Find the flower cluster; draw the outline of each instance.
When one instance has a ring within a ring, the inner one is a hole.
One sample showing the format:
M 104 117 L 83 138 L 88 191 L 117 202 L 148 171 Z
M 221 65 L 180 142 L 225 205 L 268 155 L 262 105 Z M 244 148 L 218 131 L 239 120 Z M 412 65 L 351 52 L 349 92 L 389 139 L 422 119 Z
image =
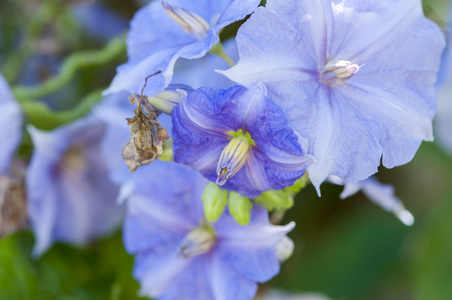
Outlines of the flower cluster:
M 161 299 L 253 299 L 260 283 L 266 282 L 279 272 L 280 264 L 292 254 L 294 244 L 286 235 L 295 224 L 277 225 L 270 223 L 269 211 L 289 209 L 293 202 L 293 196 L 310 180 L 320 194 L 320 185 L 325 181 L 344 185 L 343 199 L 361 190 L 374 202 L 396 215 L 408 226 L 415 221 L 390 187 L 370 178 L 381 165 L 390 168 L 410 162 L 422 141 L 432 141 L 432 121 L 436 107 L 435 82 L 445 38 L 436 24 L 424 17 L 420 0 L 347 1 L 325 0 L 268 0 L 264 7 L 258 0 L 155 0 L 138 11 L 131 22 L 127 42 L 128 61 L 117 68 L 117 74 L 101 100 L 87 116 L 48 131 L 30 126 L 26 127 L 34 146 L 26 173 L 26 187 L 28 217 L 36 238 L 35 254 L 40 255 L 56 241 L 82 245 L 117 228 L 123 220 L 123 239 L 126 250 L 135 256 L 134 276 L 141 283 L 141 295 Z M 0 175 L 8 173 L 22 134 L 21 112 L 4 79 L 0 77 L 0 108 L 1 136 L 6 143 L 0 150 Z M 234 40 L 220 41 L 221 32 L 237 21 L 243 21 Z

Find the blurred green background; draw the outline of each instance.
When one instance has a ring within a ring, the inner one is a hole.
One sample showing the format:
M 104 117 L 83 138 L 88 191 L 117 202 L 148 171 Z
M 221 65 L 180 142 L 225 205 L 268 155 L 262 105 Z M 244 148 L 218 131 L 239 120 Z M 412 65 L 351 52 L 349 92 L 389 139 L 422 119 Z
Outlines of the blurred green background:
M 322 198 L 318 198 L 313 188 L 309 186 L 298 195 L 293 208 L 286 213 L 283 223 L 295 220 L 297 226 L 289 235 L 297 245 L 294 254 L 282 267 L 280 274 L 261 289 L 276 287 L 295 292 L 317 291 L 334 299 L 411 300 L 452 300 L 452 153 L 446 153 L 436 144 L 424 143 L 411 163 L 391 170 L 381 169 L 377 176 L 381 182 L 393 184 L 398 195 L 416 218 L 413 227 L 406 227 L 392 215 L 371 203 L 360 193 L 346 200 L 339 200 L 341 187 L 326 184 L 322 185 Z M 0 300 L 19 299 L 137 299 L 138 284 L 132 277 L 133 258 L 126 253 L 123 247 L 120 234 L 95 242 L 82 250 L 58 243 L 38 260 L 30 258 L 34 239 L 30 232 L 23 231 L 0 240 Z M 12 84 L 37 84 L 56 74 L 60 63 L 75 51 L 101 49 L 111 38 L 100 38 L 89 33 L 72 13 L 72 6 L 79 1 L 61 1 L 0 0 L 0 70 Z M 93 91 L 107 86 L 115 73 L 115 67 L 127 58 L 123 51 L 101 66 L 89 66 L 80 70 L 67 86 L 45 99 L 46 103 L 55 110 L 71 109 L 79 104 L 78 100 Z M 127 22 L 140 5 L 140 1 L 124 0 L 99 1 L 109 10 Z M 444 28 L 447 22 L 448 1 L 431 0 L 424 2 L 425 14 Z M 44 65 L 32 70 L 26 69 L 31 59 L 44 60 Z M 25 157 L 30 151 L 25 138 L 21 152 Z M 50 49 L 43 46 L 44 41 L 53 45 Z M 232 25 L 227 36 L 237 26 Z

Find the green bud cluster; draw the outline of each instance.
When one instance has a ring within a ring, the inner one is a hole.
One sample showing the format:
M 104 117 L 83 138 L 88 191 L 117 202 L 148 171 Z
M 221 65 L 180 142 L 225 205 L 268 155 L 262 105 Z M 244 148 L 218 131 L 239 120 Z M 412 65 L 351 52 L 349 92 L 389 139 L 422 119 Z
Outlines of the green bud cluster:
M 244 226 L 249 224 L 251 216 L 251 210 L 253 206 L 253 202 L 248 198 L 241 195 L 235 192 L 224 190 L 213 182 L 210 182 L 205 190 L 202 198 L 204 205 L 204 211 L 205 217 L 208 222 L 215 222 L 220 218 L 228 205 L 230 214 L 238 224 Z M 279 211 L 287 210 L 293 206 L 293 198 L 300 190 L 306 186 L 309 181 L 307 174 L 296 181 L 293 185 L 282 190 L 274 190 L 262 193 L 263 194 L 252 200 L 257 204 L 264 206 L 267 210 L 272 211 L 276 210 Z
M 255 203 L 264 206 L 267 210 L 271 211 L 278 210 L 286 210 L 292 207 L 294 202 L 293 197 L 309 183 L 309 179 L 306 174 L 299 179 L 291 186 L 281 190 L 274 190 L 265 192 L 253 200 Z
M 229 192 L 222 189 L 211 181 L 206 188 L 202 197 L 204 205 L 204 212 L 206 220 L 210 222 L 216 222 L 221 216 L 229 202 L 229 211 L 237 223 L 244 226 L 250 222 L 252 203 L 250 199 L 235 192 Z

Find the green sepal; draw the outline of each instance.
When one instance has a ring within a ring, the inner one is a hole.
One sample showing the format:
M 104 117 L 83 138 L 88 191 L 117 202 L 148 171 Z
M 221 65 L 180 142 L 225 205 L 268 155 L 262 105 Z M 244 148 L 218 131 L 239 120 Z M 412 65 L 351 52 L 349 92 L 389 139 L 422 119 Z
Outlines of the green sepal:
M 227 204 L 227 191 L 220 188 L 214 182 L 210 182 L 204 191 L 202 198 L 204 205 L 204 212 L 206 220 L 210 222 L 215 222 L 220 218 L 224 211 Z
M 255 203 L 265 207 L 268 211 L 281 210 L 286 210 L 292 207 L 294 202 L 293 197 L 310 182 L 308 177 L 305 172 L 305 175 L 295 181 L 293 185 L 281 190 L 274 190 L 265 192 L 253 200 Z
M 159 160 L 166 161 L 172 161 L 173 159 L 173 148 L 172 150 L 173 141 L 170 137 L 168 140 L 163 143 L 163 154 L 161 154 L 158 158 Z
M 268 211 L 279 210 L 284 210 L 288 209 L 292 207 L 294 202 L 291 193 L 285 190 L 271 190 L 273 191 L 268 191 L 261 194 L 261 195 L 254 199 L 255 203 L 265 207 Z
M 229 192 L 229 211 L 230 213 L 238 224 L 243 226 L 249 224 L 251 215 L 250 211 L 252 207 L 252 203 L 250 199 L 239 194 L 235 192 Z
M 233 66 L 235 65 L 234 61 L 232 60 L 224 50 L 221 42 L 218 42 L 217 44 L 213 46 L 209 52 L 215 54 L 221 58 L 232 67 Z
M 284 190 L 289 192 L 292 193 L 293 193 L 293 195 L 297 194 L 300 190 L 307 186 L 310 182 L 310 181 L 308 176 L 306 172 L 302 177 L 295 181 L 293 185 L 285 188 Z

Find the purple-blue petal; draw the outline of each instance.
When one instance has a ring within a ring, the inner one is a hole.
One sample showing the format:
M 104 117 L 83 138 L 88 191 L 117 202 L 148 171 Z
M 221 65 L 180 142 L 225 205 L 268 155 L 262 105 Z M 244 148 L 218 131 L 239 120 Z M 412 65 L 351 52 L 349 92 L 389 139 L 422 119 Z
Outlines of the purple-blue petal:
M 257 206 L 253 208 L 250 223 L 246 226 L 239 226 L 230 214 L 226 213 L 216 222 L 212 224 L 215 233 L 216 243 L 208 252 L 191 258 L 182 258 L 177 255 L 181 243 L 185 235 L 205 222 L 202 215 L 195 213 L 185 205 L 197 206 L 201 204 L 201 195 L 205 185 L 192 184 L 195 172 L 186 167 L 172 163 L 167 165 L 152 176 L 140 177 L 141 183 L 137 182 L 133 194 L 128 201 L 128 212 L 123 232 L 126 249 L 135 256 L 134 276 L 140 281 L 142 295 L 166 300 L 187 299 L 211 299 L 226 300 L 231 299 L 248 300 L 253 298 L 257 289 L 256 281 L 261 282 L 268 280 L 279 272 L 279 263 L 276 253 L 276 246 L 284 235 L 293 228 L 293 223 L 285 226 L 275 226 L 270 224 L 268 214 L 265 208 Z M 173 167 L 187 169 L 180 172 L 164 171 Z M 198 222 L 191 223 L 190 219 L 196 215 Z
M 2 145 L 0 148 L 0 174 L 7 172 L 7 170 L 11 164 L 13 155 L 19 145 L 22 135 L 21 131 L 22 129 L 22 113 L 19 105 L 14 98 L 9 88 L 8 84 L 0 73 L 0 140 L 2 141 Z
M 180 58 L 175 65 L 174 74 L 172 81 L 172 84 L 184 84 L 196 89 L 205 86 L 217 88 L 227 88 L 234 85 L 232 81 L 225 76 L 215 72 L 215 69 L 223 69 L 229 66 L 222 58 L 215 54 L 207 53 L 204 57 L 194 60 Z M 238 52 L 236 43 L 234 39 L 228 39 L 223 45 L 224 50 L 233 61 L 238 61 Z
M 179 6 L 197 14 L 206 20 L 211 26 L 205 38 L 199 41 L 193 36 L 183 30 L 181 26 L 166 13 L 161 2 L 157 1 L 152 2 L 137 13 L 131 23 L 131 29 L 127 41 L 129 62 L 119 67 L 117 71 L 117 75 L 105 93 L 112 93 L 122 90 L 139 93 L 145 82 L 145 77 L 160 71 L 160 72 L 148 80 L 144 93 L 149 96 L 153 96 L 161 92 L 172 80 L 174 65 L 179 58 L 194 59 L 204 56 L 219 40 L 218 33 L 224 27 L 234 22 L 242 19 L 252 12 L 260 2 L 256 0 L 238 1 L 222 1 L 215 4 L 208 0 L 188 1 L 169 1 L 169 4 Z
M 257 291 L 258 287 L 257 283 L 251 279 L 245 276 L 236 270 L 229 263 L 229 261 L 224 259 L 221 254 L 214 252 L 211 256 L 207 266 L 209 269 L 211 275 L 210 280 L 212 287 L 214 298 L 212 299 L 221 300 L 235 299 L 240 300 L 248 300 L 253 299 Z
M 254 281 L 261 282 L 267 281 L 279 273 L 279 262 L 276 253 L 276 245 L 285 234 L 292 229 L 294 225 L 290 224 L 285 226 L 274 226 L 270 224 L 267 212 L 265 208 L 255 205 L 251 212 L 251 222 L 246 226 L 241 226 L 237 224 L 230 214 L 225 214 L 213 225 L 218 237 L 218 243 L 216 247 L 216 253 L 223 261 L 232 266 L 242 275 Z
M 33 128 L 29 129 L 35 148 L 27 173 L 27 187 L 28 207 L 31 223 L 36 236 L 35 254 L 40 255 L 55 241 L 62 241 L 77 245 L 83 245 L 90 239 L 106 234 L 116 228 L 123 218 L 123 207 L 118 206 L 115 202 L 119 188 L 109 181 L 107 167 L 100 152 L 98 143 L 104 131 L 104 126 L 93 118 L 89 117 L 61 127 L 51 132 L 44 132 Z M 67 151 L 77 151 L 77 154 L 71 154 Z
M 140 294 L 144 296 L 153 297 L 159 297 L 161 300 L 163 294 L 171 290 L 171 286 L 184 274 L 190 274 L 190 268 L 195 262 L 191 259 L 182 259 L 177 257 L 178 245 L 174 239 L 174 243 L 167 243 L 139 253 L 135 257 L 135 264 L 133 272 L 134 277 L 140 281 Z
M 444 38 L 437 26 L 423 16 L 421 2 L 408 0 L 390 1 L 294 1 L 268 0 L 266 8 L 259 8 L 240 29 L 237 36 L 240 58 L 239 63 L 228 71 L 222 72 L 234 81 L 250 86 L 260 81 L 264 83 L 275 103 L 281 106 L 288 119 L 290 125 L 299 135 L 299 142 L 306 153 L 314 156 L 316 160 L 308 169 L 311 181 L 317 187 L 331 174 L 336 174 L 348 182 L 362 180 L 376 172 L 383 155 L 383 165 L 390 167 L 403 164 L 411 160 L 422 140 L 432 140 L 431 123 L 436 104 L 434 86 L 440 54 L 444 46 Z M 361 67 L 345 84 L 331 86 L 319 81 L 327 61 L 346 60 Z M 279 32 L 274 35 L 268 32 Z
M 216 167 L 222 151 L 230 141 L 229 131 L 237 132 L 241 129 L 243 133 L 250 134 L 255 144 L 249 151 L 247 161 L 243 167 L 225 184 L 224 188 L 234 190 L 248 197 L 256 197 L 264 191 L 272 189 L 280 189 L 291 184 L 303 175 L 305 167 L 311 162 L 312 158 L 304 154 L 298 141 L 300 137 L 290 128 L 282 110 L 266 97 L 265 87 L 258 85 L 248 89 L 240 86 L 235 86 L 225 90 L 221 90 L 209 88 L 201 88 L 192 92 L 175 109 L 173 113 L 173 148 L 175 161 L 186 164 L 200 171 L 209 179 L 214 181 L 216 177 Z
M 168 162 L 156 161 L 148 166 L 143 167 L 143 171 L 133 179 L 135 188 L 128 202 L 129 210 L 129 218 L 137 217 L 142 218 L 150 217 L 159 220 L 160 223 L 176 230 L 181 230 L 186 233 L 191 229 L 198 226 L 203 216 L 202 205 L 202 194 L 208 182 L 201 174 L 184 165 Z M 180 218 L 179 215 L 184 215 L 184 218 Z

